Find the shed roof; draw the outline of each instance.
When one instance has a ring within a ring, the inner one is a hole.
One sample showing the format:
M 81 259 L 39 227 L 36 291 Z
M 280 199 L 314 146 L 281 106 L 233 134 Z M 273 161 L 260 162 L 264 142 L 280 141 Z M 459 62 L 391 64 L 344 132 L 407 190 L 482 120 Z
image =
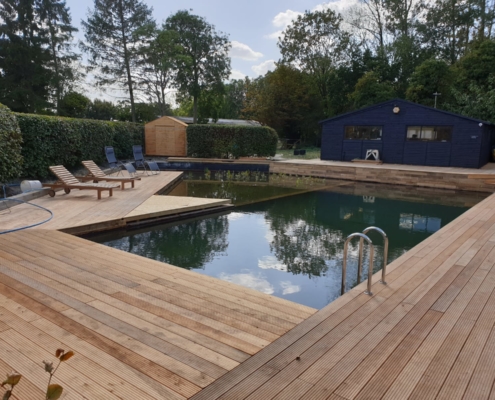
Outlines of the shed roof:
M 495 126 L 495 125 L 490 122 L 479 119 L 473 118 L 458 114 L 436 108 L 434 108 L 402 99 L 397 98 L 390 100 L 357 110 L 342 114 L 319 121 L 319 124 L 345 117 L 369 111 L 375 108 L 379 108 L 385 105 L 390 104 L 405 103 L 417 107 L 456 117 L 461 118 L 486 125 Z
M 258 122 L 253 120 L 249 120 L 227 119 L 219 119 L 215 122 L 214 120 L 210 118 L 208 122 L 208 123 L 212 124 L 212 123 L 216 124 L 227 125 L 245 125 L 256 126 L 260 126 L 262 125 Z M 187 124 L 193 124 L 193 118 L 191 117 L 172 117 Z
M 159 122 L 157 121 L 166 120 L 171 120 L 181 125 L 186 126 L 188 125 L 182 121 L 178 120 L 179 119 L 177 117 L 165 116 L 162 117 L 161 117 L 152 121 L 151 121 L 144 125 L 147 126 L 153 126 L 157 124 Z

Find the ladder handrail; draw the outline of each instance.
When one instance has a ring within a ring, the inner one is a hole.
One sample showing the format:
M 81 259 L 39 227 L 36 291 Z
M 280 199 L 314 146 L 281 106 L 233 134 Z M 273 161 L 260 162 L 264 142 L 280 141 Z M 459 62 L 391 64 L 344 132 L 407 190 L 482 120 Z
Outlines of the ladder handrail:
M 368 283 L 367 290 L 365 293 L 371 296 L 372 295 L 371 288 L 373 270 L 374 248 L 373 244 L 370 238 L 363 233 L 353 233 L 347 237 L 344 246 L 343 260 L 342 269 L 342 277 L 341 294 L 345 294 L 346 284 L 346 275 L 347 261 L 348 245 L 351 240 L 356 237 L 360 238 L 359 252 L 362 253 L 362 245 L 364 240 L 366 240 L 370 247 L 370 251 L 369 255 L 370 257 L 368 273 Z
M 388 237 L 384 231 L 376 226 L 371 226 L 362 231 L 366 235 L 370 231 L 376 231 L 381 234 L 384 240 L 383 262 L 381 283 L 386 285 L 387 284 L 385 280 L 386 273 L 386 269 L 388 258 L 388 250 L 389 242 Z M 360 239 L 359 257 L 358 266 L 358 285 L 361 280 L 362 269 L 363 253 L 363 239 Z

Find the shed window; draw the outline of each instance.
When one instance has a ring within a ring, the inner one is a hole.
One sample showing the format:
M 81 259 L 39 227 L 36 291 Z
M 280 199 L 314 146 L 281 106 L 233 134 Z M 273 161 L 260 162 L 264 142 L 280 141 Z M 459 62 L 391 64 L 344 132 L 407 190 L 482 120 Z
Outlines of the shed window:
M 452 126 L 409 126 L 407 132 L 407 140 L 414 141 L 437 141 L 444 142 L 451 141 L 452 133 Z
M 356 140 L 381 140 L 382 136 L 382 126 L 345 126 L 345 139 Z

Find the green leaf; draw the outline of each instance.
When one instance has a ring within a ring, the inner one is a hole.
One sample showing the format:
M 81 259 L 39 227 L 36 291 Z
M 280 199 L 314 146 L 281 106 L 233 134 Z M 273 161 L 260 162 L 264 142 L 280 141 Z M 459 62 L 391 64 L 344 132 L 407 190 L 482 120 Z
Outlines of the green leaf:
M 56 384 L 52 384 L 48 386 L 46 396 L 46 400 L 55 400 L 59 399 L 62 394 L 63 390 L 63 389 L 60 385 Z

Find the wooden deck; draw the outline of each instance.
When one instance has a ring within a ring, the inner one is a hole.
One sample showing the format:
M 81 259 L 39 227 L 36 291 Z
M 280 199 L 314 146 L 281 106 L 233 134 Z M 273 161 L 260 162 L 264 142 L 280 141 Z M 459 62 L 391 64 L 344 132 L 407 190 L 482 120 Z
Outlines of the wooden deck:
M 364 294 L 365 282 L 319 311 L 199 274 L 110 248 L 58 231 L 122 221 L 173 209 L 152 195 L 177 178 L 177 173 L 168 172 L 138 181 L 137 190 L 116 191 L 113 198 L 97 201 L 94 193 L 80 192 L 35 200 L 56 212 L 54 220 L 35 229 L 0 235 L 0 375 L 16 370 L 24 376 L 16 390 L 18 399 L 41 398 L 47 379 L 40 361 L 54 359 L 53 351 L 59 347 L 74 350 L 77 354 L 57 371 L 55 381 L 65 387 L 64 399 L 92 398 L 97 399 L 293 399 L 495 399 L 495 194 L 489 197 L 389 265 L 386 286 L 379 283 L 379 275 L 375 276 L 372 297 Z M 0 216 L 0 226 L 5 229 L 38 217 L 20 207 Z
M 210 208 L 230 204 L 230 200 L 179 198 L 164 196 L 153 196 L 159 191 L 174 183 L 183 173 L 172 171 L 163 171 L 158 175 L 144 176 L 141 181 L 137 181 L 134 189 L 128 188 L 124 190 L 115 189 L 111 198 L 105 192 L 101 200 L 97 200 L 95 191 L 84 191 L 72 190 L 69 195 L 59 190 L 54 198 L 45 196 L 30 202 L 51 210 L 54 215 L 52 220 L 35 228 L 60 230 L 74 234 L 81 234 L 108 229 L 123 228 L 129 222 L 134 222 L 140 219 L 153 218 L 171 214 Z M 10 209 L 10 213 L 6 212 L 0 213 L 0 230 L 12 229 L 42 221 L 48 217 L 48 213 L 39 209 L 26 205 L 18 205 Z
M 64 386 L 68 398 L 114 399 L 186 399 L 241 363 L 315 312 L 309 308 L 209 277 L 107 247 L 54 230 L 33 229 L 0 236 L 0 376 L 15 370 L 24 375 L 17 391 L 20 399 L 41 398 L 41 389 L 46 386 L 47 376 L 41 365 L 42 360 L 54 360 L 52 353 L 59 347 L 75 351 L 76 356 L 59 368 L 55 380 Z
M 495 195 L 492 195 L 389 265 L 387 279 L 388 285 L 379 284 L 379 274 L 374 277 L 373 296 L 364 295 L 365 283 L 353 289 L 297 326 L 289 332 L 191 398 L 194 399 L 330 399 L 334 400 L 353 399 L 467 399 L 493 399 L 495 395 Z

